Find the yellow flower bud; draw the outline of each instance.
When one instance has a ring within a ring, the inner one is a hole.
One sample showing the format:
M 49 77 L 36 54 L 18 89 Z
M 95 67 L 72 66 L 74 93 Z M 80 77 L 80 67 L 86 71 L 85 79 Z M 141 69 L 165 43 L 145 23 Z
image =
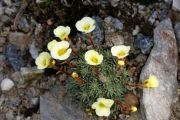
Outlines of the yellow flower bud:
M 90 65 L 97 65 L 101 64 L 103 60 L 103 56 L 94 50 L 90 50 L 85 53 L 85 58 L 86 62 Z
M 51 52 L 52 57 L 55 59 L 62 60 L 66 60 L 70 55 L 72 51 L 71 47 L 70 49 L 69 47 L 69 43 L 66 41 L 60 41 L 62 42 L 57 42 L 52 48 L 50 52 Z
M 143 81 L 143 86 L 146 88 L 155 88 L 159 86 L 159 83 L 157 77 L 153 75 L 151 75 L 150 74 L 149 79 Z
M 91 107 L 93 108 L 91 109 L 95 109 L 96 114 L 99 116 L 106 116 L 106 117 L 110 115 L 110 109 L 114 103 L 114 100 L 111 99 L 99 98 L 98 97 L 97 102 L 93 103 Z
M 95 28 L 95 20 L 89 17 L 85 17 L 81 19 L 82 20 L 77 21 L 76 26 L 77 30 L 85 33 L 89 33 L 93 31 Z
M 124 60 L 118 60 L 118 65 L 122 66 L 126 65 L 125 64 Z
M 131 112 L 136 112 L 137 111 L 137 107 L 133 106 L 131 106 Z
M 54 30 L 54 34 L 55 36 L 60 38 L 62 40 L 67 40 L 67 39 L 69 35 L 71 30 L 70 27 L 66 26 L 59 26 L 55 29 Z
M 44 69 L 48 67 L 49 67 L 51 61 L 51 57 L 49 53 L 47 52 L 42 52 L 42 54 L 41 52 L 37 58 L 36 58 L 35 62 L 37 66 L 38 69 Z
M 120 45 L 116 46 L 113 46 L 111 49 L 111 51 L 112 55 L 118 57 L 118 59 L 121 59 L 129 55 L 130 46 Z
M 71 74 L 72 78 L 77 79 L 79 77 L 77 73 L 75 72 L 74 72 Z

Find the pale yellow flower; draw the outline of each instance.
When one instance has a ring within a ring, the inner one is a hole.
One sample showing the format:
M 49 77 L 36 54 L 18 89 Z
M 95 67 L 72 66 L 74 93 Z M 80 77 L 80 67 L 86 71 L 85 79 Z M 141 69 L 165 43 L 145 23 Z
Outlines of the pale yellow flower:
M 47 46 L 48 50 L 51 51 L 53 47 L 57 42 L 56 40 L 53 40 L 49 42 Z
M 54 34 L 57 38 L 58 37 L 62 40 L 67 40 L 71 30 L 70 27 L 66 26 L 59 26 L 55 29 L 54 30 Z
M 133 106 L 131 106 L 131 112 L 136 112 L 137 111 L 137 107 Z
M 85 58 L 86 62 L 90 65 L 97 65 L 101 64 L 103 60 L 103 56 L 94 50 L 90 50 L 85 53 Z
M 130 46 L 120 45 L 116 46 L 113 46 L 111 49 L 111 51 L 112 55 L 118 57 L 118 59 L 121 59 L 129 55 Z
M 51 52 L 52 57 L 55 59 L 62 60 L 66 60 L 70 55 L 72 51 L 71 47 L 70 49 L 69 47 L 69 43 L 66 41 L 60 41 L 62 42 L 57 42 L 52 48 L 50 52 Z
M 151 75 L 150 74 L 149 79 L 143 81 L 143 86 L 146 88 L 155 88 L 159 86 L 159 83 L 157 77 L 153 75 Z
M 47 52 L 42 52 L 42 54 L 41 52 L 37 58 L 36 58 L 35 62 L 37 66 L 38 69 L 44 69 L 48 67 L 49 67 L 49 66 L 51 63 L 51 57 L 49 53 Z
M 114 103 L 114 100 L 111 99 L 99 98 L 98 97 L 97 102 L 93 103 L 91 107 L 93 108 L 91 109 L 95 109 L 96 114 L 99 116 L 106 116 L 106 117 L 110 115 L 110 109 Z
M 92 32 L 95 28 L 95 20 L 89 17 L 85 17 L 81 19 L 82 20 L 77 21 L 76 25 L 75 25 L 78 31 L 86 33 L 88 33 Z
M 118 60 L 118 65 L 120 66 L 124 66 L 125 64 L 124 60 Z

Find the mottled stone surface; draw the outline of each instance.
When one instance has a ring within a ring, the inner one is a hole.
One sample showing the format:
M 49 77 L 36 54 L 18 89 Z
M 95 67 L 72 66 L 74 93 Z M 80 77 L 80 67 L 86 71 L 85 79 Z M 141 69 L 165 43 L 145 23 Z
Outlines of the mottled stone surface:
M 57 99 L 48 92 L 45 93 L 45 94 L 40 97 L 40 112 L 41 120 L 89 120 L 83 111 L 79 108 L 71 103 L 70 99 L 62 94 L 60 95 L 61 99 Z
M 45 70 L 37 69 L 37 67 L 21 67 L 20 71 L 16 72 L 11 75 L 11 78 L 18 83 L 18 88 L 20 84 L 21 87 L 24 87 L 29 84 L 32 83 L 32 82 L 37 80 L 37 81 L 42 79 L 42 75 L 44 71 Z
M 166 19 L 163 21 L 155 28 L 154 33 L 154 46 L 146 63 L 141 73 L 140 78 L 141 81 L 147 79 L 150 74 L 157 76 L 159 83 L 160 86 L 158 88 L 150 89 L 143 89 L 142 93 L 141 106 L 141 110 L 143 118 L 143 120 L 169 120 L 171 113 L 171 106 L 176 96 L 175 94 L 177 85 L 177 60 L 178 56 L 177 52 L 176 41 L 172 26 L 170 19 Z
M 102 45 L 102 44 L 104 41 L 104 33 L 103 22 L 104 22 L 102 18 L 97 16 L 94 16 L 93 18 L 96 22 L 95 26 L 96 26 L 92 33 L 93 37 L 93 39 L 97 45 Z
M 134 41 L 134 46 L 135 48 L 139 48 L 143 54 L 148 54 L 151 50 L 152 46 L 153 48 L 154 41 L 153 43 L 153 38 L 149 36 L 146 36 L 140 33 L 139 33 L 135 36 Z
M 14 45 L 10 44 L 9 43 L 6 47 L 5 51 L 5 55 L 8 60 L 12 66 L 15 71 L 19 71 L 22 66 L 23 66 L 24 62 L 22 53 L 17 51 L 16 47 Z
M 24 50 L 28 49 L 28 46 L 30 42 L 30 34 L 25 34 L 21 32 L 10 32 L 9 37 L 9 42 L 14 45 L 17 49 Z

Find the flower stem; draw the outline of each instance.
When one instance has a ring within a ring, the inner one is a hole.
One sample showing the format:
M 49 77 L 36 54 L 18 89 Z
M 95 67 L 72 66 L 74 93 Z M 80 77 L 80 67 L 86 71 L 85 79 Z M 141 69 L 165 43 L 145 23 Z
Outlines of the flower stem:
M 92 36 L 87 34 L 87 36 L 90 42 L 94 49 L 96 48 L 96 47 L 93 41 Z
M 67 60 L 64 62 L 71 67 L 75 68 L 76 66 L 77 68 L 76 64 L 73 63 Z
M 70 73 L 65 69 L 61 68 L 57 66 L 54 66 L 54 70 L 55 69 L 61 72 L 66 74 L 68 76 L 72 78 L 81 85 L 85 84 L 86 82 L 86 81 L 80 78 L 81 77 L 75 78 L 73 78 L 71 74 L 72 73 Z
M 72 48 L 72 51 L 74 55 L 78 56 L 77 50 L 76 52 L 74 49 L 75 48 Z
M 140 83 L 128 83 L 124 85 L 128 87 L 129 87 L 142 88 L 144 86 Z
M 55 69 L 61 72 L 66 74 L 67 75 L 71 77 L 71 74 L 66 70 L 61 67 L 61 68 L 57 66 L 54 66 L 54 70 Z
M 80 78 L 81 77 L 75 78 L 71 77 L 81 85 L 82 85 L 86 83 L 86 81 Z
M 94 66 L 94 73 L 97 78 L 99 78 L 99 70 L 97 66 Z

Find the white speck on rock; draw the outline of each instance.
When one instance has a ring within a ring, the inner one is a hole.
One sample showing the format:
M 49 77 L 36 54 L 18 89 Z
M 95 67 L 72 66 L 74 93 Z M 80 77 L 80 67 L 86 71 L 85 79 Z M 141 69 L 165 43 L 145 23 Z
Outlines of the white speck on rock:
M 14 82 L 11 80 L 7 78 L 6 78 L 2 80 L 1 85 L 1 89 L 4 91 L 8 91 L 14 86 Z

